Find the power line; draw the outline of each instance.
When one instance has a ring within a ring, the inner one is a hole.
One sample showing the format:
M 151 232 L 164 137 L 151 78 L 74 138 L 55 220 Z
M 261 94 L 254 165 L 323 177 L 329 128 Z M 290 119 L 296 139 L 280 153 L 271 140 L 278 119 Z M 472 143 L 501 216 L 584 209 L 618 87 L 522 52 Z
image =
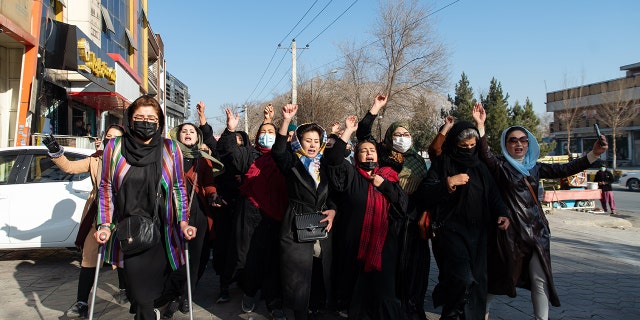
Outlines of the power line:
M 317 35 L 310 41 L 307 43 L 307 47 L 308 46 L 321 35 L 336 22 L 352 7 L 358 2 L 358 0 L 354 0 L 351 5 L 347 8 L 337 17 L 326 27 Z
M 294 39 L 299 37 L 300 34 L 305 31 L 307 27 L 309 27 L 322 12 L 331 4 L 333 0 L 330 0 L 312 19 L 302 30 L 298 32 L 298 33 L 294 38 Z
M 279 43 L 280 44 L 287 38 L 300 23 L 306 16 L 308 14 L 318 1 L 319 0 L 316 0 L 309 8 L 296 24 L 295 24 L 289 32 Z
M 263 72 L 258 82 L 252 91 L 249 96 L 245 101 L 249 101 L 259 86 L 266 73 L 271 65 L 272 62 L 277 52 L 277 48 L 276 48 L 267 66 Z

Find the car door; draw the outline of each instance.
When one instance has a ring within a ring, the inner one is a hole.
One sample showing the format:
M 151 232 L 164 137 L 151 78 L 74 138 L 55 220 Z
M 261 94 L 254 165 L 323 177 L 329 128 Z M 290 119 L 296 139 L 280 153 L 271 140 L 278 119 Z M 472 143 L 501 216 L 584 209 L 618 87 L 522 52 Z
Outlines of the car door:
M 11 185 L 9 205 L 9 239 L 11 248 L 52 247 L 74 247 L 75 238 L 86 200 L 91 189 L 91 181 L 89 173 L 77 174 L 68 174 L 59 169 L 47 155 L 44 149 L 33 149 L 27 154 L 23 155 L 21 162 L 21 170 L 17 173 L 16 183 Z M 87 156 L 77 153 L 65 152 L 65 156 L 72 161 Z
M 14 185 L 20 170 L 20 162 L 23 158 L 17 150 L 15 151 L 3 151 L 0 155 L 0 247 L 8 246 L 10 243 L 11 218 L 9 209 L 11 205 L 12 199 L 15 199 L 15 195 L 12 193 Z

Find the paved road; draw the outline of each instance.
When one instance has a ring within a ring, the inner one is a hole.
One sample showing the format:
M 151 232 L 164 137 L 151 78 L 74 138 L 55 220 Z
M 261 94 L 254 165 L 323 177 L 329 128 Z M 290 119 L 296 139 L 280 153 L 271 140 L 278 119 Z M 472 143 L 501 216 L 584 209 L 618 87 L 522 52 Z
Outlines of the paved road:
M 630 228 L 628 221 L 606 215 L 598 215 L 568 210 L 554 210 L 549 218 L 552 229 L 552 257 L 555 280 L 562 304 L 559 308 L 551 308 L 550 319 L 608 319 L 631 320 L 640 319 L 640 228 Z M 3 289 L 0 319 L 67 319 L 63 314 L 74 301 L 77 282 L 79 254 L 66 250 L 25 250 L 21 251 L 0 251 L 0 279 Z M 252 314 L 244 314 L 240 308 L 241 292 L 234 285 L 231 289 L 232 302 L 214 305 L 213 300 L 218 291 L 218 281 L 211 270 L 207 270 L 203 279 L 194 292 L 195 319 L 266 319 L 266 309 L 262 302 Z M 112 296 L 117 290 L 117 276 L 113 270 L 101 271 L 101 283 L 98 290 L 96 319 L 132 319 L 128 312 L 128 304 L 118 305 Z M 491 311 L 491 319 L 529 319 L 532 309 L 528 291 L 518 290 L 518 297 L 513 299 L 502 297 L 497 298 Z M 433 310 L 429 295 L 425 301 L 429 319 L 437 319 L 438 310 Z M 437 270 L 433 262 L 428 296 L 435 285 Z M 188 316 L 178 312 L 173 319 L 188 319 Z M 337 319 L 326 314 L 322 319 Z

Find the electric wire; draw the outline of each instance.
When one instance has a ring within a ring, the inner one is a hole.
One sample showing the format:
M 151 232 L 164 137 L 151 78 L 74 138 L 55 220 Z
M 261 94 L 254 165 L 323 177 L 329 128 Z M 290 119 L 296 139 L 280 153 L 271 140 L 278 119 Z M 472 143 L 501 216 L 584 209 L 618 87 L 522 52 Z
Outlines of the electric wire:
M 358 2 L 358 0 L 354 0 L 356 1 L 353 1 L 349 7 L 348 7 L 337 17 L 328 25 L 318 34 L 310 41 L 307 43 L 307 47 L 308 46 L 315 40 L 319 37 L 329 28 L 336 22 L 351 8 Z
M 334 0 L 330 0 L 312 19 L 303 29 L 298 32 L 298 33 L 294 38 L 294 39 L 298 38 L 300 34 L 306 30 L 315 20 L 333 1 Z
M 315 5 L 318 1 L 319 0 L 316 0 L 309 8 L 296 24 L 294 25 L 287 35 L 283 37 L 283 39 L 278 43 L 281 44 L 287 38 L 300 23 L 307 15 Z

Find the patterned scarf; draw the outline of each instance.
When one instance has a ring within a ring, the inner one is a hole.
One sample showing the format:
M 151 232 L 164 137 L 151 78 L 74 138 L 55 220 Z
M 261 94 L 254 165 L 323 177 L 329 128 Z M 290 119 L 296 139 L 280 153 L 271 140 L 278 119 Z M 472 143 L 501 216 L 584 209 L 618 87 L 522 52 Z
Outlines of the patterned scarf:
M 416 150 L 412 147 L 404 153 L 400 153 L 394 150 L 393 149 L 393 133 L 398 127 L 402 127 L 409 131 L 411 130 L 407 122 L 398 121 L 393 123 L 392 123 L 385 133 L 384 144 L 388 151 L 390 149 L 390 157 L 396 161 L 402 164 L 402 169 L 399 173 L 398 177 L 400 186 L 407 194 L 411 195 L 417 188 L 420 183 L 427 173 L 427 167 L 424 159 L 418 154 Z
M 382 252 L 386 238 L 388 229 L 388 212 L 390 207 L 390 203 L 383 194 L 376 190 L 376 189 L 370 181 L 368 188 L 367 200 L 361 233 L 357 259 L 364 262 L 364 271 L 369 272 L 373 270 L 381 271 L 382 265 Z M 376 167 L 373 172 L 391 182 L 398 182 L 398 177 L 396 172 L 389 167 Z M 370 175 L 357 165 L 356 166 L 357 170 L 365 179 L 370 180 Z
M 203 142 L 203 135 L 201 131 L 198 127 L 193 124 L 189 123 L 184 123 L 175 127 L 170 130 L 169 135 L 172 140 L 176 141 L 178 145 L 182 152 L 184 158 L 198 159 L 203 157 L 210 160 L 212 165 L 212 170 L 214 174 L 214 177 L 219 175 L 224 172 L 224 165 L 218 160 L 210 155 L 206 152 L 201 149 Z M 179 141 L 179 134 L 182 129 L 185 125 L 190 125 L 195 128 L 198 137 L 198 141 L 193 146 L 188 146 Z
M 320 161 L 327 142 L 327 137 L 326 132 L 324 128 L 320 139 L 321 143 L 319 150 L 317 154 L 314 158 L 310 158 L 302 148 L 301 144 L 297 136 L 297 132 L 293 135 L 291 143 L 291 147 L 294 152 L 298 157 L 313 179 L 317 188 L 320 182 Z M 298 130 L 303 127 L 308 124 L 303 124 L 298 127 Z

